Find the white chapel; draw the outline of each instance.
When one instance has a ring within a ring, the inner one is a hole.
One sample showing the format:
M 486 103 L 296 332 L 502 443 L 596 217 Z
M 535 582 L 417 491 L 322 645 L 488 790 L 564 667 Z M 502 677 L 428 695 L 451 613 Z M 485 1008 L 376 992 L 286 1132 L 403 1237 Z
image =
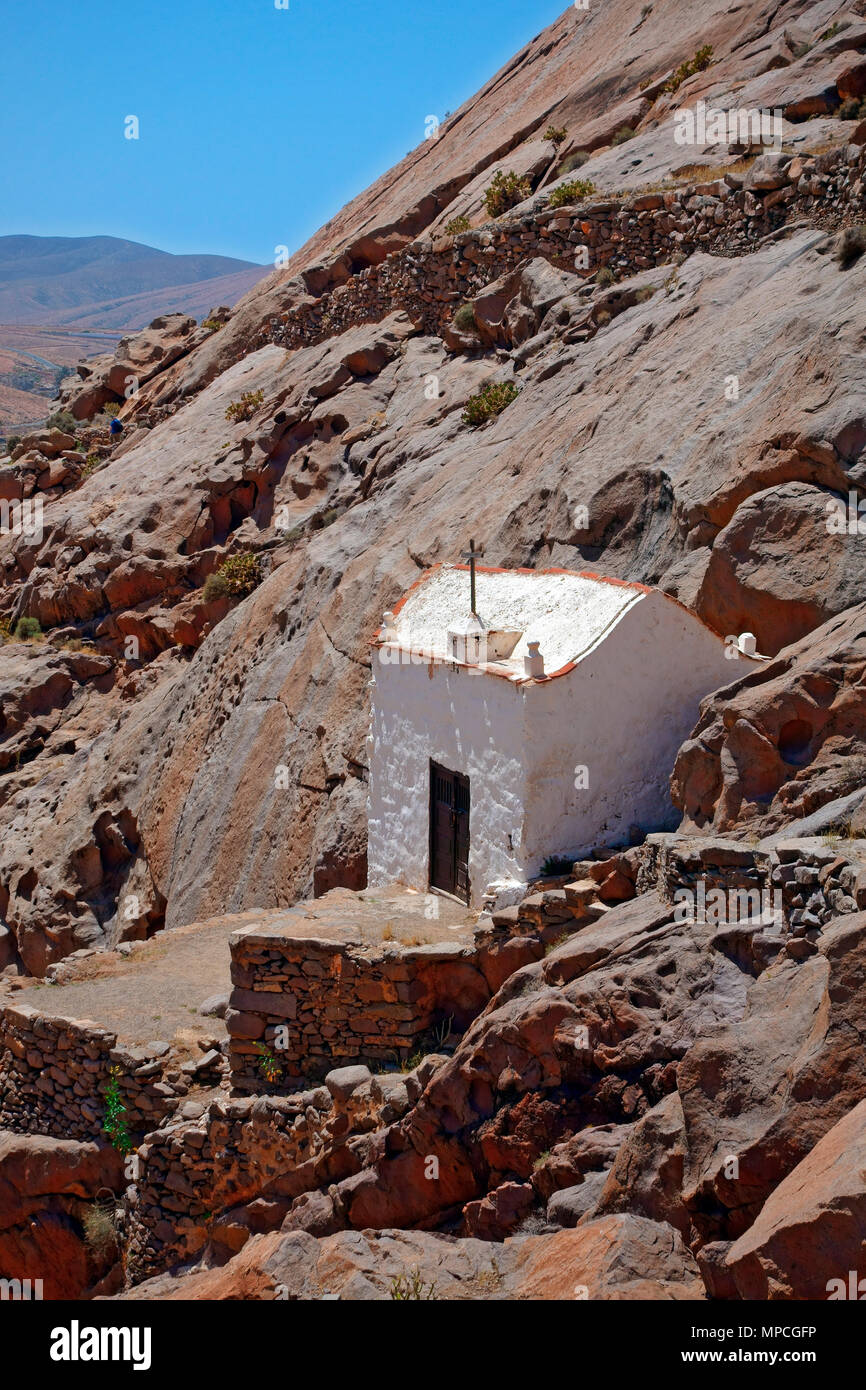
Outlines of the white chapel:
M 369 884 L 395 883 L 452 894 L 470 904 L 508 900 L 552 858 L 579 858 L 595 847 L 625 843 L 633 826 L 649 833 L 676 825 L 668 781 L 678 748 L 695 724 L 702 697 L 741 675 L 755 657 L 747 639 L 735 649 L 671 596 L 648 587 L 583 572 L 477 569 L 470 566 L 437 566 L 418 579 L 386 619 L 373 644 L 368 821 Z

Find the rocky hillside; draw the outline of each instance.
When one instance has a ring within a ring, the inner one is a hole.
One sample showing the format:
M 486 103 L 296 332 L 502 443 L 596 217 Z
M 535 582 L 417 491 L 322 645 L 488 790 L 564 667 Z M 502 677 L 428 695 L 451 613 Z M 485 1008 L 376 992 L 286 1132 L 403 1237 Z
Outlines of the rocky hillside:
M 171 315 L 80 368 L 61 393 L 76 430 L 27 438 L 0 465 L 0 499 L 43 501 L 43 532 L 0 537 L 0 967 L 39 977 L 77 950 L 113 948 L 223 914 L 273 909 L 364 882 L 369 646 L 384 613 L 424 569 L 482 538 L 489 565 L 590 569 L 663 587 L 723 635 L 753 632 L 766 663 L 710 697 L 671 774 L 685 840 L 720 834 L 749 845 L 819 815 L 814 830 L 856 835 L 863 786 L 865 569 L 856 509 L 864 459 L 866 83 L 866 23 L 856 7 L 799 0 L 734 7 L 614 0 L 563 14 L 422 145 L 207 328 Z M 652 886 L 502 981 L 451 1056 L 422 1072 L 400 1112 L 383 1110 L 352 1148 L 329 1128 L 311 1182 L 275 1196 L 266 1183 L 227 1195 L 229 1243 L 202 1237 L 205 1262 L 194 1297 L 271 1296 L 276 1282 L 300 1299 L 368 1284 L 381 1294 L 406 1265 L 438 1269 L 478 1297 L 560 1297 L 557 1270 L 585 1269 L 595 1297 L 804 1297 L 786 1184 L 806 1192 L 817 1217 L 836 1201 L 834 1154 L 862 1146 L 862 939 L 858 897 L 802 947 L 717 940 L 705 923 L 677 921 Z M 674 112 L 697 104 L 778 111 L 782 147 L 676 142 Z M 489 385 L 510 386 L 508 407 L 474 424 L 467 404 Z M 863 1185 L 849 1162 L 841 1189 L 856 1243 Z M 480 1238 L 501 1240 L 534 1213 L 540 1225 L 519 1230 L 492 1277 Z M 590 1062 L 563 1041 L 563 1027 L 580 1022 L 595 1038 Z M 506 208 L 484 201 L 498 175 L 514 176 Z M 120 444 L 98 432 L 109 411 L 125 421 Z M 422 1180 L 427 1154 L 441 1158 L 442 1183 Z M 258 1204 L 286 1199 L 275 1232 Z M 741 1156 L 741 1179 L 723 1171 L 730 1147 Z

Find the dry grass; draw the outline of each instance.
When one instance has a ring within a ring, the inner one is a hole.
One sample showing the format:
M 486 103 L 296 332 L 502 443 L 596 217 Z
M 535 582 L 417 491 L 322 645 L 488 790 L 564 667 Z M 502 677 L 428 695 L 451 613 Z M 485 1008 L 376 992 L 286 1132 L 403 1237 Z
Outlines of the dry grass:
M 674 180 L 678 181 L 707 183 L 715 181 L 721 178 L 726 174 L 745 174 L 752 166 L 755 157 L 745 156 L 736 160 L 712 165 L 707 165 L 696 163 L 682 166 L 675 170 L 671 171 L 668 182 Z

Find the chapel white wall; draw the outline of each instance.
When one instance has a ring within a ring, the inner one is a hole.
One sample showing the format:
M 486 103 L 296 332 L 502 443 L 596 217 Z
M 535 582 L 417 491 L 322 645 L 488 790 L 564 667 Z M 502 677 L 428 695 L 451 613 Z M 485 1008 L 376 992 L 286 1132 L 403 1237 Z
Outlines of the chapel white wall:
M 506 680 L 465 667 L 425 663 L 393 662 L 401 653 L 376 649 L 373 654 L 374 686 L 369 750 L 368 847 L 368 882 L 372 887 L 400 881 L 423 892 L 429 885 L 429 764 L 431 759 L 470 778 L 470 846 L 469 869 L 472 904 L 478 904 L 489 881 L 521 878 L 522 854 L 520 846 L 525 781 L 523 701 L 519 688 Z
M 722 640 L 664 596 L 652 592 L 625 614 L 574 670 L 546 684 L 525 687 L 526 799 L 522 865 L 525 878 L 535 874 L 549 855 L 581 856 L 596 846 L 626 841 L 631 824 L 645 831 L 674 828 L 680 819 L 670 799 L 669 779 L 678 749 L 696 724 L 701 698 L 743 674 L 742 662 L 726 659 Z M 575 787 L 576 768 L 588 768 L 588 789 Z

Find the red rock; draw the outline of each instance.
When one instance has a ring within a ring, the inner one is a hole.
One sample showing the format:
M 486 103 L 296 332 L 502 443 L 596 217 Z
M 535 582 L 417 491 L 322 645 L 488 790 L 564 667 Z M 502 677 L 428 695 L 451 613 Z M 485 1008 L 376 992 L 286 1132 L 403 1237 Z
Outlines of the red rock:
M 861 1101 L 831 1128 L 772 1191 L 752 1226 L 731 1246 L 725 1261 L 740 1298 L 754 1300 L 794 1299 L 798 1300 L 861 1299 L 866 1295 L 866 1101 Z

